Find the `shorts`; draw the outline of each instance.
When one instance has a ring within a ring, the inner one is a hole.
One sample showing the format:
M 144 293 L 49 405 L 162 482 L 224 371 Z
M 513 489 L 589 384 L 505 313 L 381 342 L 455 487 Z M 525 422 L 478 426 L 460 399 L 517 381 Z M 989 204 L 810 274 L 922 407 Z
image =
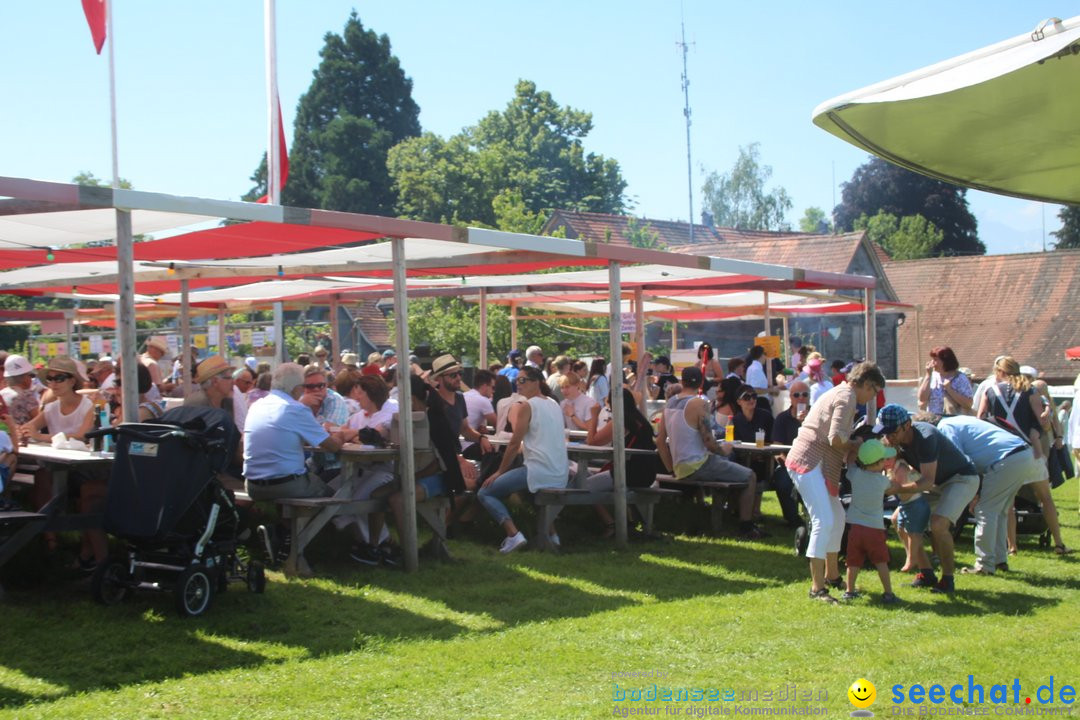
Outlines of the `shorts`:
M 932 514 L 948 518 L 952 524 L 956 523 L 968 505 L 978 492 L 979 486 L 979 475 L 964 475 L 956 474 L 943 484 L 934 486 L 933 494 L 937 496 L 936 502 L 932 502 Z
M 874 565 L 883 564 L 888 564 L 890 557 L 886 542 L 885 529 L 878 529 L 856 524 L 849 524 L 846 554 L 846 567 L 861 568 L 868 557 Z
M 443 495 L 445 490 L 443 478 L 441 474 L 436 474 L 416 479 L 416 485 L 424 488 L 427 498 L 437 497 Z
M 899 506 L 898 519 L 898 524 L 900 528 L 909 533 L 916 534 L 923 534 L 928 530 L 931 511 L 929 502 L 925 496 L 921 494 L 915 498 Z

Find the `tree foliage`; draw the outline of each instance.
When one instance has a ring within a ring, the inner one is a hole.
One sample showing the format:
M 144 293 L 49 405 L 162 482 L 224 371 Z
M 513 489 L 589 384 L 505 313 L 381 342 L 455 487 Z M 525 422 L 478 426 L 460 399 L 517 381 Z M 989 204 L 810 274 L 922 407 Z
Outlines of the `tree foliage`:
M 500 222 L 494 205 L 499 194 L 509 190 L 520 194 L 525 211 L 540 214 L 557 208 L 612 213 L 623 212 L 625 183 L 616 161 L 584 151 L 583 140 L 592 129 L 592 114 L 557 104 L 548 91 L 538 91 L 533 82 L 522 80 L 517 83 L 514 97 L 502 112 L 492 111 L 476 124 L 445 140 L 431 133 L 405 140 L 391 150 L 387 163 L 398 194 L 398 213 L 414 219 L 495 226 Z
M 1063 206 L 1059 212 L 1058 217 L 1062 223 L 1062 227 L 1058 230 L 1051 233 L 1057 239 L 1054 245 L 1054 249 L 1080 249 L 1080 206 L 1074 205 L 1072 206 Z
M 98 187 L 111 187 L 111 181 L 106 181 L 97 177 L 91 171 L 81 171 L 72 178 L 72 182 L 79 185 Z M 131 182 L 123 178 L 119 178 L 119 187 L 122 189 L 133 189 Z
M 767 192 L 765 187 L 772 174 L 772 168 L 759 162 L 759 143 L 753 143 L 747 147 L 740 147 L 739 156 L 730 172 L 722 174 L 713 171 L 707 176 L 703 187 L 704 207 L 712 212 L 716 226 L 755 230 L 785 230 L 789 227 L 785 220 L 787 212 L 792 208 L 792 202 L 785 189 L 780 187 Z
M 652 228 L 651 224 L 647 221 L 640 225 L 638 219 L 632 216 L 627 218 L 626 236 L 629 244 L 634 247 L 647 249 L 662 250 L 666 249 L 666 244 L 662 241 L 658 232 Z
M 884 212 L 880 212 L 872 217 L 862 216 L 854 222 L 854 230 L 867 230 L 868 239 L 881 245 L 893 260 L 907 260 L 931 257 L 935 249 L 942 244 L 944 233 L 921 215 L 899 217 Z
M 389 38 L 364 28 L 354 10 L 341 35 L 327 33 L 319 64 L 310 87 L 298 103 L 288 180 L 282 192 L 282 202 L 289 205 L 386 215 L 393 215 L 396 198 L 386 166 L 387 153 L 396 143 L 420 134 L 419 109 L 411 97 L 412 83 L 391 51 Z M 257 184 L 244 198 L 252 199 L 266 192 L 266 156 L 251 179 Z
M 820 234 L 827 234 L 832 232 L 832 225 L 828 220 L 823 209 L 813 206 L 806 208 L 803 217 L 800 220 L 799 225 L 801 232 Z
M 856 169 L 850 181 L 842 184 L 842 202 L 834 209 L 834 218 L 838 229 L 845 231 L 853 229 L 855 221 L 863 215 L 873 217 L 882 212 L 901 218 L 909 216 L 921 215 L 943 233 L 942 241 L 931 251 L 930 255 L 968 255 L 985 254 L 985 245 L 978 239 L 976 219 L 969 210 L 966 198 L 966 189 L 918 174 L 874 157 Z

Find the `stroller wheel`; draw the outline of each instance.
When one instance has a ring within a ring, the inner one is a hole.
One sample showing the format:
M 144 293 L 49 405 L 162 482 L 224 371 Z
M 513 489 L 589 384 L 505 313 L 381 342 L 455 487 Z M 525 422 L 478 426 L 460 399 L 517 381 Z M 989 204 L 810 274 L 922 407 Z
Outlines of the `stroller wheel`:
M 1038 546 L 1042 548 L 1051 547 L 1051 534 L 1048 529 L 1039 535 L 1038 542 Z
M 130 579 L 127 568 L 124 564 L 117 560 L 108 560 L 96 569 L 91 579 L 92 595 L 97 602 L 107 606 L 119 604 L 128 597 L 130 590 L 129 583 Z
M 209 571 L 202 565 L 187 566 L 180 574 L 175 589 L 177 608 L 181 615 L 187 617 L 197 617 L 207 610 L 211 603 L 215 583 Z
M 255 593 L 260 594 L 265 591 L 266 583 L 265 568 L 261 563 L 253 562 L 248 566 L 246 579 L 249 590 Z

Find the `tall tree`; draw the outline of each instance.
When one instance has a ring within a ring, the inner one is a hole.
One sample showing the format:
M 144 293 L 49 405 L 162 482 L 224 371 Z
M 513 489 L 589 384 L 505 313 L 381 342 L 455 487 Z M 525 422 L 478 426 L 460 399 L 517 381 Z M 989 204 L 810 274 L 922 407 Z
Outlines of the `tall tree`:
M 412 81 L 405 75 L 391 49 L 388 37 L 364 28 L 354 10 L 341 35 L 327 32 L 320 62 L 311 85 L 298 103 L 288 182 L 282 192 L 282 202 L 289 205 L 386 215 L 393 215 L 396 198 L 386 166 L 387 153 L 395 144 L 420 134 L 419 109 L 411 97 Z M 253 198 L 266 193 L 266 155 L 251 179 L 258 185 L 244 197 Z
M 804 215 L 799 221 L 800 230 L 807 233 L 826 234 L 831 232 L 832 228 L 826 217 L 824 210 L 815 206 L 810 206 L 804 211 Z
M 867 235 L 870 240 L 880 245 L 893 260 L 907 260 L 931 257 L 935 248 L 939 247 L 943 239 L 943 232 L 920 215 L 898 218 L 894 215 L 881 212 L 872 217 L 862 216 L 853 224 L 856 230 L 867 230 Z
M 538 91 L 534 82 L 522 80 L 517 83 L 514 97 L 503 111 L 492 111 L 475 125 L 446 140 L 430 133 L 403 141 L 390 152 L 388 163 L 398 194 L 398 212 L 410 218 L 433 221 L 466 222 L 495 226 L 498 222 L 493 202 L 504 190 L 519 192 L 526 210 L 535 214 L 558 208 L 614 213 L 625 210 L 625 185 L 617 161 L 584 150 L 583 140 L 592 129 L 592 114 L 559 105 L 547 91 Z
M 978 239 L 976 219 L 969 210 L 966 198 L 966 189 L 918 174 L 874 156 L 857 169 L 850 180 L 842 185 L 842 202 L 834 209 L 834 218 L 838 229 L 845 231 L 852 230 L 857 219 L 863 215 L 871 218 L 881 212 L 900 217 L 920 215 L 944 233 L 941 243 L 931 251 L 929 255 L 970 255 L 985 254 L 985 245 Z
M 1057 239 L 1054 245 L 1054 249 L 1080 249 L 1080 204 L 1071 206 L 1063 206 L 1059 212 L 1058 216 L 1062 223 L 1062 227 L 1052 233 Z
M 792 202 L 785 189 L 780 187 L 767 192 L 765 186 L 772 175 L 772 168 L 759 162 L 759 142 L 739 149 L 739 155 L 730 173 L 720 174 L 714 171 L 707 176 L 703 187 L 704 207 L 712 212 L 716 226 L 760 230 L 785 230 L 789 227 L 785 219 L 787 213 L 792 207 Z

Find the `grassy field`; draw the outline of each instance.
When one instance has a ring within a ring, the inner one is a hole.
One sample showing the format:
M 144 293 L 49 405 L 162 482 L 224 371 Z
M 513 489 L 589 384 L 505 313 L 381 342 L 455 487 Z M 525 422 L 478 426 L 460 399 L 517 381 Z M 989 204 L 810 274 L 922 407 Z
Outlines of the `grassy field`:
M 561 530 L 567 551 L 557 556 L 524 551 L 505 558 L 496 552 L 493 528 L 474 541 L 452 541 L 454 564 L 424 563 L 417 574 L 355 567 L 345 556 L 341 539 L 328 529 L 310 554 L 318 562 L 319 579 L 289 582 L 275 572 L 261 597 L 235 585 L 199 620 L 182 620 L 174 613 L 171 596 L 144 594 L 113 609 L 93 605 L 86 580 L 56 578 L 11 590 L 2 606 L 4 638 L 0 646 L 0 717 L 125 718 L 586 718 L 615 716 L 628 709 L 653 710 L 660 717 L 699 717 L 743 706 L 782 707 L 780 702 L 615 702 L 614 689 L 697 688 L 743 696 L 755 691 L 812 693 L 811 704 L 834 716 L 848 713 L 847 686 L 862 676 L 878 686 L 877 715 L 892 715 L 891 686 L 966 683 L 969 673 L 982 685 L 1022 683 L 1021 701 L 1054 676 L 1056 693 L 1063 684 L 1080 685 L 1079 554 L 1060 559 L 1025 536 L 1010 573 L 994 577 L 958 577 L 958 594 L 951 598 L 907 588 L 894 572 L 903 607 L 881 607 L 877 574 L 864 571 L 858 582 L 872 597 L 834 608 L 807 600 L 806 564 L 792 556 L 789 531 L 772 524 L 773 537 L 758 543 L 692 536 L 635 544 L 622 553 L 595 537 L 593 519 L 576 513 Z M 1055 491 L 1069 545 L 1079 545 L 1076 479 Z M 961 562 L 972 562 L 970 529 L 958 547 Z M 779 516 L 775 502 L 767 499 L 765 513 Z

